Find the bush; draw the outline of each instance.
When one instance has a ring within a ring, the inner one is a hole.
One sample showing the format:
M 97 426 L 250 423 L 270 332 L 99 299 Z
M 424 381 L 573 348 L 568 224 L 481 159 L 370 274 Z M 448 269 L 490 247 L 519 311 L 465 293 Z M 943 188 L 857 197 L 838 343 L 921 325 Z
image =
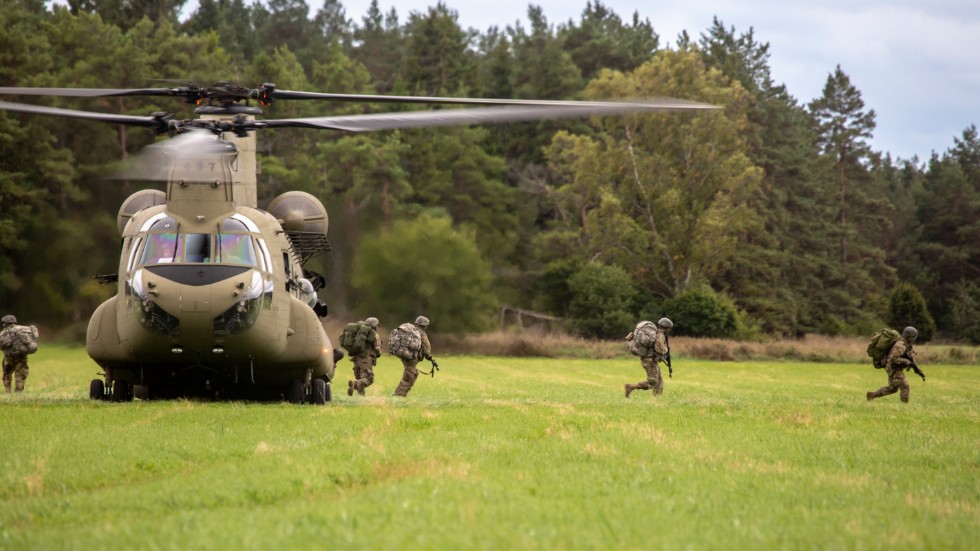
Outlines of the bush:
M 634 318 L 633 308 L 635 303 L 636 291 L 628 274 L 620 267 L 594 263 L 585 265 L 569 278 L 568 285 L 571 297 L 568 307 L 568 317 L 573 330 L 585 337 L 596 338 L 615 338 L 625 336 L 633 326 Z
M 739 331 L 738 312 L 732 301 L 706 286 L 700 286 L 684 291 L 666 303 L 667 315 L 674 323 L 673 332 L 678 335 L 719 338 L 733 338 Z
M 900 283 L 892 294 L 889 302 L 887 323 L 900 332 L 907 326 L 915 327 L 918 331 L 917 341 L 921 343 L 927 342 L 932 339 L 936 329 L 935 321 L 928 311 L 925 300 L 917 288 L 907 283 Z
M 950 332 L 957 338 L 975 344 L 980 344 L 980 286 L 972 282 L 959 282 L 954 288 L 954 292 L 950 305 L 949 320 Z

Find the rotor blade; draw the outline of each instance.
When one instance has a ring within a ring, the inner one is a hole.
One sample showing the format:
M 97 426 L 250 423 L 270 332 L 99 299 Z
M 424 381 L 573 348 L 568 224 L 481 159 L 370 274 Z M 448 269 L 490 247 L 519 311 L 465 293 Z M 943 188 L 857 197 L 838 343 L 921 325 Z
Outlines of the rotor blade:
M 701 106 L 705 104 L 670 98 L 659 98 L 637 102 L 581 101 L 516 99 L 479 98 L 405 96 L 350 94 L 338 94 L 285 90 L 275 90 L 271 92 L 272 99 L 318 99 L 351 102 L 380 103 L 403 103 L 446 104 L 534 106 L 607 106 L 612 103 L 633 105 L 642 104 L 650 107 L 660 106 L 665 108 L 687 106 Z
M 140 116 L 120 115 L 76 110 L 6 102 L 0 101 L 0 110 L 2 110 L 85 119 L 94 120 L 104 122 L 149 127 L 159 131 L 166 131 L 169 115 L 161 114 L 157 116 Z
M 648 112 L 684 110 L 713 110 L 721 107 L 706 104 L 676 100 L 664 102 L 640 103 L 619 102 L 573 102 L 558 106 L 541 105 L 537 106 L 494 107 L 467 109 L 457 109 L 307 118 L 259 120 L 253 122 L 254 128 L 300 127 L 330 129 L 359 132 L 422 127 L 457 126 L 585 117 L 597 115 L 612 115 L 633 112 Z
M 173 89 L 165 88 L 131 89 L 72 88 L 40 88 L 0 87 L 0 95 L 56 96 L 65 97 L 107 97 L 130 96 L 170 96 L 175 95 Z

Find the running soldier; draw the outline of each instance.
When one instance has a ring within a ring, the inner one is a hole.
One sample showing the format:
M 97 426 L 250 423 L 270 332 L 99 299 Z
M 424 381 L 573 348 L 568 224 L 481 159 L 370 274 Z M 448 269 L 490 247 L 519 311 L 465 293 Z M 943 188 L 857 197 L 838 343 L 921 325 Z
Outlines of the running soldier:
M 5 393 L 10 393 L 13 379 L 16 392 L 23 392 L 26 379 L 29 374 L 29 368 L 26 356 L 37 351 L 37 330 L 32 326 L 23 326 L 17 325 L 16 317 L 12 315 L 7 315 L 2 318 L 2 331 L 0 331 L 0 348 L 4 355 L 2 366 L 3 370 L 3 381 Z
M 909 369 L 915 369 L 925 382 L 925 376 L 914 362 L 915 354 L 912 348 L 913 344 L 917 337 L 918 333 L 914 327 L 909 326 L 904 329 L 901 336 L 891 347 L 884 361 L 884 368 L 888 376 L 888 385 L 884 386 L 873 392 L 867 392 L 866 396 L 868 401 L 872 401 L 873 399 L 900 392 L 901 402 L 905 403 L 909 402 L 910 387 L 905 376 L 905 371 Z
M 346 348 L 353 364 L 354 379 L 348 382 L 347 396 L 352 396 L 355 391 L 361 396 L 365 396 L 365 389 L 373 384 L 374 380 L 373 368 L 381 354 L 380 340 L 377 333 L 379 321 L 376 317 L 369 317 L 359 324 L 349 324 L 356 326 L 354 334 L 348 337 L 348 329 L 345 328 L 345 333 L 341 338 L 341 345 Z
M 426 330 L 429 324 L 429 319 L 423 316 L 419 316 L 415 321 L 414 325 L 419 331 L 421 338 L 421 346 L 417 354 L 408 359 L 401 358 L 404 369 L 402 378 L 399 384 L 395 390 L 392 396 L 406 397 L 418 378 L 419 372 L 417 368 L 417 364 L 421 359 L 425 359 L 431 362 L 433 371 L 438 369 L 438 365 L 431 355 L 431 345 L 427 335 Z
M 634 384 L 625 384 L 625 397 L 629 398 L 631 393 L 636 390 L 653 390 L 652 396 L 660 396 L 663 391 L 663 382 L 659 362 L 669 362 L 669 348 L 667 344 L 667 334 L 674 324 L 668 318 L 664 317 L 657 322 L 651 344 L 639 343 L 641 336 L 637 334 L 641 329 L 642 323 L 632 332 L 627 335 L 628 346 L 633 353 L 641 356 L 641 364 L 647 375 L 647 380 Z

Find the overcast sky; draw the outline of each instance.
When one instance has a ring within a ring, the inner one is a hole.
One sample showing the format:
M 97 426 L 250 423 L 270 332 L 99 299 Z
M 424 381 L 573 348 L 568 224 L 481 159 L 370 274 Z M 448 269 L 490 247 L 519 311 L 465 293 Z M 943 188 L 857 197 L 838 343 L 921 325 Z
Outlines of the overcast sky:
M 927 160 L 933 151 L 941 154 L 953 146 L 954 142 L 970 124 L 980 126 L 980 2 L 974 0 L 763 0 L 601 0 L 604 5 L 628 22 L 635 11 L 651 22 L 663 45 L 675 46 L 677 35 L 685 29 L 696 41 L 711 25 L 714 16 L 739 35 L 753 29 L 756 42 L 769 44 L 771 76 L 777 84 L 784 84 L 801 105 L 820 96 L 827 79 L 838 64 L 862 95 L 866 108 L 875 110 L 877 125 L 872 142 L 873 149 L 891 153 L 894 158 Z M 461 26 L 482 31 L 493 25 L 503 28 L 520 20 L 526 30 L 528 4 L 540 6 L 550 25 L 580 20 L 587 0 L 445 0 L 445 4 L 458 13 Z M 439 0 L 378 0 L 383 13 L 395 8 L 403 24 L 411 11 L 424 11 Z M 359 25 L 371 0 L 342 0 L 347 16 Z M 322 5 L 321 0 L 307 0 L 312 16 Z

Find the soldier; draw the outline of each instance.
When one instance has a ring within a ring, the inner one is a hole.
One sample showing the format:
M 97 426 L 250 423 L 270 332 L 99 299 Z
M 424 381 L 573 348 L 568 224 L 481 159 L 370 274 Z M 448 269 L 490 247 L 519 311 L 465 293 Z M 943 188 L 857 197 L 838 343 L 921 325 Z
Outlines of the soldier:
M 664 317 L 657 322 L 657 328 L 651 353 L 641 356 L 641 364 L 647 375 L 647 380 L 634 384 L 625 384 L 625 395 L 628 399 L 633 390 L 653 390 L 652 396 L 660 396 L 663 391 L 663 381 L 658 362 L 666 362 L 669 349 L 667 342 L 667 334 L 674 324 L 668 318 Z M 628 342 L 635 337 L 632 331 L 626 338 Z
M 426 333 L 426 330 L 429 324 L 429 319 L 423 316 L 418 316 L 414 323 L 415 326 L 419 331 L 421 338 L 421 347 L 417 356 L 410 359 L 402 359 L 404 369 L 402 378 L 399 384 L 395 390 L 392 396 L 406 397 L 416 381 L 419 373 L 417 366 L 418 362 L 422 359 L 426 359 L 431 362 L 433 370 L 438 369 L 438 363 L 432 358 L 431 351 L 431 345 Z
M 377 359 L 381 354 L 380 340 L 377 333 L 379 321 L 376 317 L 370 317 L 363 322 L 371 329 L 365 340 L 366 346 L 360 351 L 348 350 L 352 362 L 355 380 L 349 380 L 347 395 L 352 396 L 355 391 L 361 396 L 365 395 L 365 389 L 374 383 L 373 368 L 376 364 Z
M 0 331 L 0 350 L 4 352 L 3 366 L 3 381 L 5 393 L 11 393 L 11 381 L 15 378 L 15 392 L 23 392 L 25 381 L 29 374 L 29 368 L 26 356 L 36 350 L 36 334 L 33 327 L 26 327 L 17 325 L 16 317 L 12 315 L 7 315 L 2 318 L 2 331 Z M 34 334 L 30 342 L 22 337 L 27 334 Z M 32 341 L 33 348 L 27 348 Z
M 918 334 L 917 330 L 910 326 L 903 329 L 902 338 L 894 343 L 885 358 L 884 367 L 888 376 L 888 385 L 880 388 L 873 392 L 867 392 L 866 396 L 868 401 L 900 391 L 900 398 L 903 403 L 909 402 L 910 387 L 903 372 L 913 367 L 915 355 L 912 346 Z M 924 381 L 926 376 L 920 373 Z

